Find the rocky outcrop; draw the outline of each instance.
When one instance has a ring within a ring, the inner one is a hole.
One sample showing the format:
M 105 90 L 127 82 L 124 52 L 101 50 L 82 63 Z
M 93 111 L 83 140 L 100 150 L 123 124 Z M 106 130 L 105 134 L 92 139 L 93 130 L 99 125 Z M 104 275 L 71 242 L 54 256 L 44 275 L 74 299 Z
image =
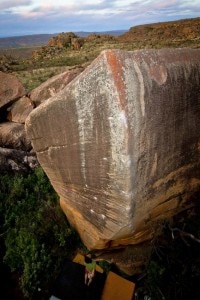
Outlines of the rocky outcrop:
M 65 32 L 61 33 L 56 36 L 51 38 L 48 42 L 48 46 L 53 47 L 57 46 L 63 48 L 61 47 L 65 47 L 66 48 L 71 47 L 72 40 L 75 38 L 78 38 L 78 36 L 72 32 Z
M 22 85 L 15 76 L 1 72 L 0 73 L 0 78 L 1 82 L 0 89 L 0 169 L 1 173 L 13 171 L 22 172 L 35 168 L 38 164 L 35 152 L 32 149 L 30 141 L 26 135 L 24 125 L 26 119 L 30 113 L 37 106 L 61 90 L 75 77 L 83 71 L 83 67 L 77 67 L 55 76 L 49 79 L 40 86 L 32 91 L 29 96 L 23 96 L 25 91 Z
M 21 172 L 26 172 L 35 168 L 38 166 L 38 161 L 34 152 L 32 151 L 26 151 L 14 149 L 0 147 L 0 167 L 1 175 L 8 172 L 18 172 L 23 173 Z
M 24 96 L 10 106 L 10 107 L 6 110 L 10 112 L 7 114 L 7 118 L 9 121 L 19 123 L 24 124 L 26 119 L 30 113 L 34 108 L 34 104 L 33 103 L 29 97 Z
M 29 98 L 29 104 L 26 97 L 22 97 L 25 93 L 24 88 L 17 78 L 13 75 L 0 72 L 0 82 L 1 80 L 0 89 L 0 170 L 1 174 L 9 172 L 23 172 L 31 169 L 37 166 L 38 162 L 35 153 L 31 150 L 32 148 L 29 140 L 27 140 L 24 125 L 25 119 L 32 109 Z
M 9 172 L 25 172 L 35 168 L 39 165 L 36 156 L 35 152 L 33 151 L 29 140 L 27 139 L 25 131 L 24 124 L 13 122 L 2 122 L 0 125 L 0 170 L 1 174 Z
M 22 97 L 25 93 L 24 87 L 22 85 L 16 77 L 10 74 L 7 74 L 0 71 L 0 108 L 18 98 Z
M 165 22 L 161 22 L 152 24 L 148 24 L 135 26 L 129 29 L 129 31 L 125 33 L 118 37 L 119 41 L 128 42 L 134 41 L 137 45 L 138 41 L 140 44 L 143 40 L 143 46 L 144 44 L 144 40 L 146 45 L 152 46 L 154 45 L 158 47 L 159 45 L 163 45 L 167 44 L 173 46 L 174 48 L 181 45 L 192 45 L 192 41 L 195 41 L 196 47 L 199 47 L 199 38 L 200 18 L 194 18 L 192 19 L 184 19 L 176 21 Z
M 0 123 L 0 146 L 7 148 L 26 150 L 30 150 L 31 148 L 31 146 L 30 141 L 27 140 L 25 131 L 24 126 L 23 124 L 11 122 L 3 122 L 5 123 Z
M 143 50 L 131 52 L 126 52 L 115 50 L 104 51 L 91 65 L 63 90 L 40 106 L 31 113 L 26 121 L 26 130 L 41 165 L 47 174 L 60 197 L 61 206 L 70 222 L 77 228 L 84 243 L 89 249 L 112 249 L 129 245 L 137 245 L 149 240 L 161 230 L 160 222 L 175 214 L 187 204 L 192 194 L 200 189 L 199 151 L 200 113 L 200 96 L 199 92 L 200 78 L 200 51 L 188 49 L 163 49 L 161 50 Z

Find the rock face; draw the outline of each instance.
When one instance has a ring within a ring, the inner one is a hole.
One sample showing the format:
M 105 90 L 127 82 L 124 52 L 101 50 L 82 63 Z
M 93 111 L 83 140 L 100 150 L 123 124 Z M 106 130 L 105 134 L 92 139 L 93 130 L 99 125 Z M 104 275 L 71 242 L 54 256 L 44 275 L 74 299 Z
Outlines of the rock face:
M 60 74 L 54 76 L 49 79 L 43 83 L 38 87 L 31 91 L 30 96 L 31 101 L 33 102 L 35 106 L 39 106 L 40 104 L 53 96 L 61 90 L 72 80 L 79 74 L 84 70 L 81 66 L 80 68 L 76 68 L 71 70 L 66 71 Z
M 30 113 L 34 108 L 34 106 L 32 102 L 29 97 L 24 96 L 10 106 L 8 110 L 9 112 L 7 116 L 7 118 L 9 121 L 19 123 L 24 124 L 26 119 Z
M 27 98 L 22 96 L 26 93 L 22 85 L 16 77 L 10 74 L 0 72 L 0 172 L 1 174 L 9 172 L 23 172 L 35 168 L 38 164 L 35 153 L 31 150 L 32 148 L 29 140 L 27 140 L 25 130 L 24 123 L 27 116 L 30 112 L 32 106 L 29 98 L 29 103 L 27 103 Z
M 10 74 L 5 74 L 7 73 L 0 72 L 0 107 L 1 107 L 9 103 L 18 98 L 22 97 L 25 93 L 25 91 L 22 85 L 16 77 Z
M 159 231 L 161 221 L 177 213 L 188 201 L 193 193 L 197 192 L 200 187 L 199 150 L 200 114 L 200 50 L 182 49 L 164 49 L 160 50 L 142 50 L 131 52 L 125 52 L 117 50 L 103 51 L 95 61 L 63 90 L 34 110 L 26 120 L 26 129 L 40 163 L 60 197 L 61 206 L 69 220 L 78 230 L 83 241 L 89 249 L 100 249 L 120 247 L 124 245 L 136 245 L 151 239 L 154 234 Z
M 82 66 L 57 75 L 49 79 L 30 93 L 32 99 L 27 96 L 23 96 L 25 91 L 22 85 L 15 76 L 1 72 L 0 73 L 0 151 L 0 173 L 13 172 L 28 171 L 39 165 L 34 151 L 32 151 L 32 146 L 26 136 L 24 124 L 27 117 L 34 108 L 65 87 L 72 79 L 83 71 Z
M 23 124 L 11 122 L 6 122 L 4 123 L 0 123 L 0 145 L 7 148 L 22 150 L 24 151 L 32 149 L 31 148 L 30 140 L 29 142 L 26 138 L 26 136 L 25 130 Z

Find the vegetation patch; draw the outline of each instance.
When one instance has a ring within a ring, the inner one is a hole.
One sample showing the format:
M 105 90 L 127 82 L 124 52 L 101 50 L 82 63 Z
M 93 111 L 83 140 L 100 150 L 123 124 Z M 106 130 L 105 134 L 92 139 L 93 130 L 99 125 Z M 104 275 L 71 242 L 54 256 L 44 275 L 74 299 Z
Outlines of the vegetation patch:
M 77 247 L 82 247 L 82 244 L 77 233 L 69 224 L 59 205 L 58 198 L 42 169 L 38 168 L 32 173 L 26 176 L 18 175 L 13 177 L 6 175 L 0 177 L 1 192 L 0 197 L 0 212 L 1 218 L 0 223 L 1 245 L 5 241 L 5 254 L 3 259 L 5 264 L 9 266 L 11 271 L 17 273 L 19 276 L 21 288 L 25 297 L 29 299 L 34 299 L 40 290 L 41 297 L 49 293 L 51 283 L 56 277 L 61 267 L 62 262 L 66 259 L 71 259 Z
M 33 70 L 44 68 L 51 68 L 75 66 L 91 63 L 99 54 L 102 50 L 109 49 L 118 49 L 130 51 L 147 48 L 153 48 L 157 49 L 162 48 L 180 48 L 184 47 L 195 48 L 200 48 L 200 18 L 196 18 L 192 19 L 189 19 L 171 22 L 142 25 L 133 27 L 127 32 L 119 36 L 113 36 L 106 34 L 91 34 L 86 37 L 80 37 L 72 32 L 67 32 L 59 34 L 50 38 L 46 45 L 39 47 L 30 47 L 6 49 L 0 50 L 0 71 L 9 72 L 14 72 L 23 81 L 24 72 L 31 74 Z M 29 90 L 46 80 L 46 76 L 39 79 L 35 78 L 24 80 L 25 87 Z

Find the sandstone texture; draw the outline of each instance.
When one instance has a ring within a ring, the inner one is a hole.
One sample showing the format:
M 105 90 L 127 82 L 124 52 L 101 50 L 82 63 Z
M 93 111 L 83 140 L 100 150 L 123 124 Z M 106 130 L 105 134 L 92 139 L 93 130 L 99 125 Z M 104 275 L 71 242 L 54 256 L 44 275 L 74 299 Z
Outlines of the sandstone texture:
M 39 161 L 60 197 L 61 206 L 70 222 L 76 227 L 85 245 L 90 249 L 100 249 L 120 247 L 127 245 L 138 245 L 152 238 L 160 229 L 160 222 L 170 217 L 189 204 L 190 197 L 200 189 L 200 158 L 199 154 L 200 146 L 200 95 L 199 91 L 200 83 L 200 50 L 184 49 L 164 49 L 160 50 L 141 50 L 130 52 L 115 50 L 103 51 L 98 58 L 64 89 L 32 111 L 26 121 L 26 130 Z
M 5 105 L 9 103 L 18 98 L 22 97 L 25 93 L 24 87 L 22 85 L 16 77 L 10 74 L 7 74 L 0 71 L 0 108 Z
M 41 103 L 50 98 L 60 91 L 61 90 L 72 80 L 79 74 L 84 70 L 81 66 L 80 68 L 76 68 L 74 69 L 68 70 L 60 74 L 54 76 L 49 79 L 36 88 L 30 92 L 30 98 L 34 104 L 35 106 L 39 106 Z
M 30 141 L 27 140 L 26 137 L 25 129 L 23 124 L 11 122 L 7 122 L 3 123 L 0 123 L 0 146 L 3 147 L 15 149 L 28 150 L 30 150 L 31 146 Z
M 38 161 L 35 153 L 32 149 L 30 141 L 26 135 L 24 123 L 30 112 L 34 110 L 36 106 L 45 101 L 62 89 L 76 76 L 83 71 L 83 67 L 77 67 L 55 76 L 49 79 L 31 92 L 30 95 L 25 95 L 25 91 L 22 85 L 15 76 L 0 71 L 0 150 L 0 173 L 13 172 L 25 172 L 38 166 Z
M 13 75 L 2 72 L 0 72 L 0 173 L 4 174 L 8 172 L 25 172 L 38 166 L 38 162 L 35 154 L 32 150 L 31 142 L 27 139 L 25 129 L 24 123 L 26 118 L 33 108 L 29 98 L 22 96 L 26 93 L 24 88 L 17 78 Z
M 24 96 L 10 106 L 8 110 L 9 112 L 7 116 L 7 119 L 12 122 L 24 124 L 26 119 L 30 113 L 34 108 L 34 106 L 32 102 L 29 97 Z

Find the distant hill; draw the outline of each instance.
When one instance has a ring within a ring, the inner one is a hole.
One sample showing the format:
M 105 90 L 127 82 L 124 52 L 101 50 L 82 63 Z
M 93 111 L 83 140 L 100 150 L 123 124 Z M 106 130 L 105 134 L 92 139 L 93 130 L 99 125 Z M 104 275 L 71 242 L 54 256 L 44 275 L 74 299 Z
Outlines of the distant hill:
M 183 45 L 187 46 L 192 43 L 192 44 L 196 43 L 196 46 L 199 47 L 200 35 L 200 18 L 194 18 L 190 19 L 184 19 L 176 21 L 164 22 L 149 24 L 141 25 L 132 27 L 124 34 L 119 37 L 122 42 L 128 42 L 133 41 L 136 43 L 142 43 L 144 46 L 145 42 L 148 46 L 153 45 L 162 46 L 162 44 L 166 46 L 173 46 L 171 45 L 178 46 L 183 46 Z
M 38 34 L 34 35 L 29 35 L 12 37 L 8 37 L 0 38 L 0 48 L 13 48 L 28 47 L 41 46 L 46 45 L 46 44 L 50 38 L 55 36 L 58 34 Z
M 192 19 L 184 19 L 175 21 L 155 23 L 140 25 L 132 27 L 127 31 L 117 30 L 119 31 L 95 32 L 66 32 L 51 34 L 44 34 L 24 36 L 18 37 L 0 38 L 0 70 L 5 71 L 22 71 L 39 68 L 82 65 L 87 65 L 98 56 L 100 52 L 106 49 L 119 49 L 129 51 L 141 49 L 180 48 L 200 48 L 200 18 L 194 18 Z M 22 80 L 24 79 L 22 75 Z
M 8 37 L 0 38 L 0 49 L 17 48 L 30 47 L 41 46 L 45 45 L 48 43 L 49 39 L 58 35 L 58 33 L 54 33 L 56 34 L 41 34 L 29 35 L 12 37 Z M 91 34 L 93 33 L 104 34 L 109 34 L 115 36 L 117 36 L 125 33 L 127 31 L 125 30 L 115 30 L 115 31 L 95 32 L 75 32 L 76 35 L 82 37 L 86 37 Z
M 114 31 L 110 31 L 96 32 L 75 32 L 75 34 L 81 37 L 87 37 L 88 35 L 95 34 L 100 34 L 104 35 L 106 34 L 114 36 L 118 36 L 123 34 L 127 32 L 129 30 L 112 30 Z
M 134 43 L 137 48 L 145 47 L 152 47 L 156 45 L 156 47 L 161 47 L 165 46 L 174 47 L 184 46 L 189 47 L 192 43 L 193 47 L 199 47 L 200 39 L 200 18 L 195 18 L 191 19 L 185 19 L 167 22 L 162 22 L 140 25 L 132 27 L 128 30 L 118 30 L 99 32 L 83 32 L 85 31 L 74 32 L 75 35 L 79 37 L 87 37 L 93 34 L 102 35 L 110 35 L 117 38 L 119 43 Z M 61 33 L 56 33 L 52 34 L 40 34 L 0 38 L 0 49 L 22 48 L 35 47 L 47 45 L 50 39 L 60 34 Z

